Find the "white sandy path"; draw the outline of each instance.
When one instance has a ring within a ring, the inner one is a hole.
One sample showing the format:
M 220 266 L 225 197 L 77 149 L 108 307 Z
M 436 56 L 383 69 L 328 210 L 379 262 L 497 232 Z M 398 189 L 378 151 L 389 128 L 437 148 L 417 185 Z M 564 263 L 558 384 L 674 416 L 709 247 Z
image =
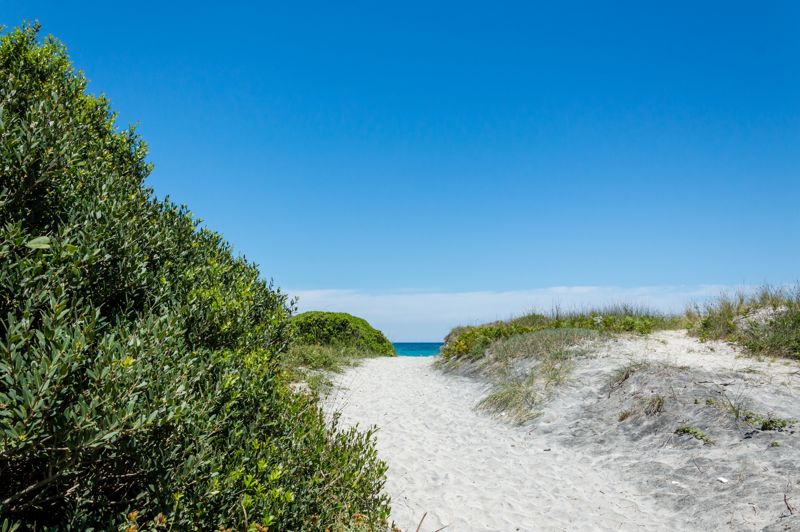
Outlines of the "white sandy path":
M 472 409 L 485 390 L 481 385 L 470 379 L 444 375 L 431 367 L 433 358 L 371 359 L 345 374 L 338 383 L 342 388 L 328 402 L 329 410 L 341 410 L 342 419 L 347 425 L 378 426 L 377 444 L 379 453 L 389 464 L 387 490 L 393 501 L 393 518 L 403 530 L 413 530 L 427 511 L 422 530 L 435 530 L 447 525 L 449 530 L 571 530 L 591 528 L 612 530 L 652 528 L 654 523 L 668 524 L 670 519 L 609 471 L 596 469 L 591 458 L 548 442 L 547 438 L 537 437 L 524 430 L 508 426 Z
M 624 337 L 602 345 L 577 365 L 571 377 L 533 425 L 526 429 L 510 426 L 473 410 L 487 389 L 478 381 L 439 372 L 432 367 L 433 358 L 373 358 L 337 377 L 337 391 L 324 403 L 329 414 L 338 410 L 345 425 L 378 426 L 377 443 L 379 454 L 389 465 L 386 490 L 392 498 L 393 518 L 403 530 L 413 530 L 427 511 L 421 531 L 434 531 L 446 525 L 448 531 L 493 530 L 614 530 L 759 529 L 778 518 L 783 501 L 769 492 L 769 483 L 719 484 L 710 470 L 694 479 L 685 473 L 687 460 L 706 457 L 722 461 L 730 452 L 739 453 L 736 466 L 756 460 L 755 470 L 767 469 L 770 463 L 757 460 L 764 454 L 754 439 L 733 448 L 682 450 L 630 446 L 618 431 L 607 430 L 608 417 L 585 417 L 607 394 L 606 384 L 612 371 L 637 359 L 694 367 L 700 371 L 717 372 L 747 370 L 764 408 L 781 416 L 796 417 L 799 410 L 800 371 L 795 363 L 769 363 L 741 357 L 738 349 L 720 342 L 701 343 L 682 332 L 668 330 L 645 337 Z M 720 497 L 721 491 L 735 484 L 744 491 L 742 500 Z M 687 489 L 691 492 L 692 507 L 679 510 Z M 786 447 L 786 458 L 794 463 L 798 449 Z

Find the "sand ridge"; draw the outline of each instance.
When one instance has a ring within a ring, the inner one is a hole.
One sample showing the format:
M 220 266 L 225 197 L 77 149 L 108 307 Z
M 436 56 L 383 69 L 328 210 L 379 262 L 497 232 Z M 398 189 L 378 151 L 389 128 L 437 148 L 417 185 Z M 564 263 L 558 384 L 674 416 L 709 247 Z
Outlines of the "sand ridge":
M 415 530 L 424 514 L 421 530 L 577 530 L 641 530 L 712 529 L 755 530 L 772 524 L 783 529 L 797 525 L 783 501 L 783 493 L 792 496 L 797 488 L 800 455 L 793 434 L 780 434 L 784 445 L 771 454 L 763 449 L 776 433 L 760 433 L 742 440 L 730 421 L 720 422 L 719 445 L 705 446 L 691 438 L 676 438 L 672 424 L 678 419 L 665 416 L 622 424 L 617 420 L 620 410 L 648 393 L 673 393 L 672 405 L 713 394 L 734 375 L 747 379 L 748 394 L 761 389 L 754 407 L 783 415 L 800 412 L 794 391 L 798 389 L 797 365 L 743 359 L 735 348 L 719 342 L 701 343 L 682 332 L 661 332 L 645 337 L 624 337 L 604 343 L 577 364 L 572 377 L 536 421 L 525 427 L 515 427 L 476 411 L 474 407 L 487 391 L 487 384 L 466 377 L 444 374 L 432 366 L 433 358 L 384 358 L 368 360 L 337 378 L 335 391 L 324 401 L 328 413 L 339 412 L 345 425 L 378 426 L 377 443 L 379 455 L 390 465 L 386 488 L 393 500 L 393 518 L 403 530 Z M 683 369 L 670 370 L 668 377 L 658 376 L 658 385 L 671 386 L 668 391 L 654 389 L 653 375 L 642 374 L 611 395 L 607 382 L 614 369 L 635 360 L 648 360 Z M 700 404 L 694 407 L 701 423 L 727 419 L 724 414 Z

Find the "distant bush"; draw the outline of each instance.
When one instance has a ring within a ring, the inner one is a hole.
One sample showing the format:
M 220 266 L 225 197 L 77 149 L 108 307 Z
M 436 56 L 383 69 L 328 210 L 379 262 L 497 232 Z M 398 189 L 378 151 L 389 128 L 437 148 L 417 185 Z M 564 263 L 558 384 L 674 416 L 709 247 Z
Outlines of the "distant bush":
M 512 323 L 496 322 L 487 325 L 464 327 L 459 327 L 452 330 L 445 339 L 445 343 L 441 349 L 442 356 L 446 358 L 453 357 L 464 357 L 473 359 L 482 357 L 490 344 L 496 340 L 539 330 L 543 327 L 517 325 Z
M 464 357 L 474 359 L 484 356 L 487 347 L 496 340 L 546 329 L 568 328 L 573 329 L 589 329 L 602 332 L 617 333 L 628 332 L 647 334 L 655 330 L 679 328 L 683 322 L 682 318 L 675 316 L 662 314 L 637 307 L 625 306 L 615 306 L 573 313 L 554 312 L 550 317 L 540 314 L 530 314 L 507 321 L 494 322 L 483 325 L 454 328 L 447 336 L 441 352 L 444 357 Z
M 352 348 L 386 356 L 395 356 L 394 347 L 381 331 L 374 328 L 364 319 L 345 313 L 312 311 L 300 314 L 292 318 L 291 322 L 294 329 L 294 335 L 297 343 Z
M 716 301 L 704 306 L 697 306 L 686 313 L 690 333 L 704 340 L 711 339 L 721 339 L 738 342 L 753 354 L 795 358 L 800 357 L 800 288 L 794 290 L 776 289 L 766 287 L 752 294 L 721 295 Z
M 239 530 L 316 530 L 382 526 L 388 517 L 388 499 L 381 493 L 386 466 L 377 458 L 370 434 L 328 426 L 315 400 L 292 395 L 278 376 L 279 357 L 290 341 L 290 308 L 285 295 L 262 280 L 255 266 L 236 256 L 218 234 L 200 228 L 187 210 L 156 198 L 142 183 L 150 171 L 144 144 L 132 129 L 118 132 L 106 99 L 85 94 L 86 80 L 72 69 L 63 46 L 50 37 L 38 45 L 36 27 L 25 27 L 5 34 L 0 42 L 0 480 L 0 520 L 27 529 L 145 529 L 206 530 L 229 526 Z

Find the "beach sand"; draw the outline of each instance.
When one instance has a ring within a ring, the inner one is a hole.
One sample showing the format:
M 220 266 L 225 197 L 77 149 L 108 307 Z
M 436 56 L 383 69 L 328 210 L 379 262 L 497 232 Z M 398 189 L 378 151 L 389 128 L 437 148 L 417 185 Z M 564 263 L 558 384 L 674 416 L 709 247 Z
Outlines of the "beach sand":
M 794 505 L 800 506 L 800 442 L 794 431 L 757 431 L 718 405 L 732 401 L 769 416 L 800 417 L 800 374 L 796 363 L 759 361 L 742 357 L 735 347 L 719 342 L 701 343 L 682 332 L 668 331 L 644 337 L 632 336 L 604 342 L 578 361 L 570 379 L 544 408 L 541 416 L 524 427 L 516 427 L 474 409 L 489 387 L 484 381 L 440 372 L 432 366 L 434 358 L 373 358 L 337 377 L 334 390 L 324 403 L 329 416 L 338 412 L 345 425 L 378 426 L 377 448 L 389 467 L 386 489 L 392 498 L 392 517 L 402 530 L 420 530 L 428 531 L 515 530 L 719 530 L 800 530 Z M 613 390 L 608 387 L 612 373 L 629 363 L 643 360 L 658 362 L 652 369 L 639 372 Z M 655 415 L 635 414 L 620 422 L 620 413 L 656 395 L 664 398 L 663 412 Z M 711 445 L 674 433 L 677 426 L 700 426 L 715 442 Z

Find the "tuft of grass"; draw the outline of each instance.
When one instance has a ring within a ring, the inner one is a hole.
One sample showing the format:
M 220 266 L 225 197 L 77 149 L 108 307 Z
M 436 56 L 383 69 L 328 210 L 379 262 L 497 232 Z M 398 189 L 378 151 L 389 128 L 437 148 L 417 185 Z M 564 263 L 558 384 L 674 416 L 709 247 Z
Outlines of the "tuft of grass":
M 644 407 L 644 413 L 649 416 L 653 416 L 658 415 L 663 412 L 665 399 L 664 401 L 663 396 L 657 395 L 650 398 L 646 403 Z
M 656 416 L 662 413 L 664 409 L 665 401 L 664 397 L 659 395 L 655 395 L 637 405 L 633 408 L 627 409 L 621 412 L 618 417 L 618 421 L 621 422 L 637 414 L 643 414 L 647 416 Z
M 540 400 L 537 390 L 535 375 L 527 378 L 508 380 L 499 385 L 479 403 L 479 408 L 494 414 L 507 415 L 510 421 L 517 424 L 524 424 L 536 418 L 540 414 L 536 410 Z
M 712 398 L 712 403 L 720 409 L 727 412 L 733 416 L 736 421 L 743 420 L 749 423 L 754 423 L 754 419 L 756 419 L 757 415 L 749 409 L 749 401 L 740 393 L 733 399 L 723 392 L 722 397 L 722 401 L 718 403 L 714 403 Z
M 609 381 L 609 394 L 621 387 L 635 372 L 649 368 L 651 364 L 645 361 L 637 361 L 621 367 L 616 370 L 612 375 Z
M 772 441 L 770 445 L 770 447 L 776 448 L 774 447 L 780 447 L 780 442 L 778 441 Z
M 701 430 L 695 427 L 691 426 L 680 426 L 675 430 L 675 434 L 682 435 L 689 435 L 702 442 L 707 445 L 713 444 L 713 440 L 705 433 Z
M 518 335 L 508 338 L 499 340 L 492 343 L 485 361 L 488 366 L 497 365 L 507 366 L 516 360 L 525 359 L 536 359 L 540 361 L 554 363 L 572 358 L 576 353 L 576 348 L 597 339 L 598 335 L 595 331 L 583 329 L 562 328 L 564 329 L 547 329 Z
M 767 431 L 782 430 L 797 422 L 793 419 L 775 417 L 770 414 L 763 416 L 749 409 L 747 401 L 740 397 L 735 400 L 731 400 L 727 395 L 723 395 L 724 401 L 716 406 L 728 412 L 738 421 L 743 421 L 748 424 L 758 428 L 762 431 Z

